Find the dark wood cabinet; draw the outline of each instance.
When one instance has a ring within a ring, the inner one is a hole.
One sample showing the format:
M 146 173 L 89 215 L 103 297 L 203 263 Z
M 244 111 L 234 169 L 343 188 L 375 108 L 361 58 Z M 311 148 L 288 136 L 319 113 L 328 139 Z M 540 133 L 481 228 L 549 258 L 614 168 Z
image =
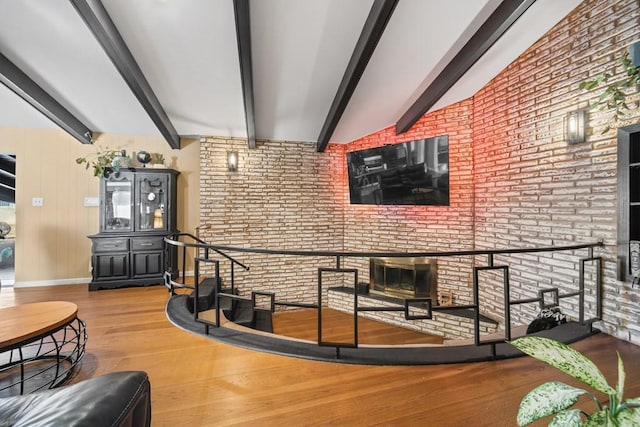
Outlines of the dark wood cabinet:
M 171 169 L 128 168 L 118 171 L 108 170 L 100 184 L 100 230 L 98 234 L 89 236 L 92 242 L 92 280 L 89 285 L 90 290 L 157 284 L 164 283 L 163 275 L 169 265 L 176 265 L 176 248 L 165 245 L 163 238 L 168 234 L 177 232 L 176 197 L 178 172 Z

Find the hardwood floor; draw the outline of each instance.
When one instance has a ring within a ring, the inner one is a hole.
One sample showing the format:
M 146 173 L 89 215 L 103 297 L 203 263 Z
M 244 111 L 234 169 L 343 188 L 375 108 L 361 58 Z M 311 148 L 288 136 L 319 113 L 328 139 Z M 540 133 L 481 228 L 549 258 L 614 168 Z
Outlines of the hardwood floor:
M 73 382 L 110 372 L 126 370 L 146 370 L 151 378 L 153 426 L 226 426 L 230 425 L 263 426 L 325 426 L 514 426 L 519 401 L 533 387 L 545 381 L 556 379 L 578 385 L 566 376 L 528 357 L 495 362 L 432 366 L 358 366 L 305 360 L 257 352 L 234 347 L 183 331 L 171 325 L 165 317 L 164 306 L 168 294 L 162 286 L 88 292 L 86 284 L 35 288 L 0 289 L 0 306 L 42 301 L 59 300 L 75 302 L 79 307 L 79 316 L 86 321 L 88 334 L 87 353 Z M 627 366 L 627 387 L 624 393 L 629 397 L 640 397 L 640 347 L 600 334 L 573 345 L 576 349 L 583 351 L 598 364 L 611 383 L 616 381 L 616 351 L 620 352 Z M 593 404 L 585 398 L 582 406 L 591 412 Z

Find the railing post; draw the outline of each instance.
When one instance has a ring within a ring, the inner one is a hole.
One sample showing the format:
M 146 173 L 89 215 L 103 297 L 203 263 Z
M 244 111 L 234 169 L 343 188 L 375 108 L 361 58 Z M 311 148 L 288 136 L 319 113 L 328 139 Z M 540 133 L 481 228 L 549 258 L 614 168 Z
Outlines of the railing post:
M 187 247 L 183 247 L 182 254 L 182 268 L 183 266 L 182 273 L 182 283 L 185 284 L 186 282 L 186 261 Z M 174 257 L 169 257 L 172 258 Z
M 597 268 L 596 277 L 596 316 L 600 321 L 602 318 L 602 257 L 596 257 L 596 270 Z
M 584 321 L 585 299 L 584 295 L 585 291 L 585 266 L 586 262 L 594 262 L 595 286 L 596 312 L 596 320 L 602 320 L 602 257 L 594 257 L 593 256 L 584 259 L 580 259 L 579 276 L 579 289 L 578 293 L 579 299 L 579 320 L 581 325 L 584 325 Z M 591 250 L 589 255 L 592 255 Z
M 357 292 L 358 270 L 354 268 L 350 268 L 346 269 L 342 268 L 330 268 L 318 267 L 317 286 L 318 293 L 316 306 L 318 311 L 317 319 L 318 325 L 318 334 L 317 345 L 322 346 L 345 347 L 354 348 L 358 348 L 358 309 Z M 345 273 L 353 274 L 353 341 L 349 343 L 347 342 L 328 342 L 323 339 L 322 318 L 322 300 L 323 296 L 322 292 L 323 288 L 323 273 L 347 274 Z
M 586 259 L 581 259 L 579 263 L 580 264 L 579 269 L 579 290 L 578 294 L 579 302 L 579 321 L 580 325 L 584 325 L 584 291 L 585 287 L 584 283 L 585 277 L 585 265 Z
M 474 302 L 473 300 L 474 308 L 474 335 L 475 345 L 478 346 L 480 345 L 480 323 L 479 300 L 479 271 L 477 267 L 474 267 L 473 274 L 473 292 Z
M 215 277 L 216 283 L 215 290 L 216 288 L 215 294 L 216 298 L 218 292 L 221 291 L 221 286 L 222 282 L 220 276 L 220 270 L 219 263 L 218 261 L 214 261 L 215 271 Z
M 322 271 L 319 267 L 317 274 L 317 299 L 316 303 L 317 307 L 317 342 L 319 346 L 322 341 Z
M 216 312 L 215 314 L 216 322 L 215 320 L 216 326 L 216 327 L 220 327 L 220 300 L 218 287 L 220 286 L 219 281 L 220 280 L 219 276 L 220 270 L 219 265 L 219 261 L 215 260 L 214 261 L 216 276 L 216 284 L 214 293 L 215 301 Z
M 198 320 L 198 315 L 199 309 L 198 311 L 199 291 L 199 281 L 200 283 L 199 277 L 200 259 L 195 257 L 194 262 L 194 303 L 193 301 L 194 320 Z
M 505 324 L 506 340 L 511 341 L 510 311 L 510 292 L 509 269 L 506 265 L 505 270 L 503 277 L 504 301 L 505 306 L 504 309 Z
M 235 263 L 231 262 L 231 269 L 230 267 L 231 275 L 231 293 L 233 294 L 235 290 L 235 277 L 234 268 L 234 264 Z
M 353 308 L 354 324 L 354 343 L 355 347 L 358 347 L 358 271 L 357 268 L 354 272 L 355 277 L 354 278 L 354 304 Z

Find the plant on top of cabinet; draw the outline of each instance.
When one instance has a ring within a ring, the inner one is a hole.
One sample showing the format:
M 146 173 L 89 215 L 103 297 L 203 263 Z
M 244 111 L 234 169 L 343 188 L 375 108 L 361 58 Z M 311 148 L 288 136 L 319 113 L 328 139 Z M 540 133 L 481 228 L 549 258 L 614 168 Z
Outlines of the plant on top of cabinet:
M 105 174 L 106 168 L 112 167 L 117 171 L 122 167 L 128 167 L 130 163 L 130 159 L 127 155 L 125 150 L 102 149 L 102 147 L 97 147 L 96 151 L 85 156 L 76 158 L 76 164 L 85 164 L 85 170 L 92 166 L 95 177 L 103 177 Z
M 164 166 L 165 159 L 163 154 L 161 153 L 153 153 L 152 160 L 153 165 L 157 166 L 158 167 L 164 167 L 165 165 Z

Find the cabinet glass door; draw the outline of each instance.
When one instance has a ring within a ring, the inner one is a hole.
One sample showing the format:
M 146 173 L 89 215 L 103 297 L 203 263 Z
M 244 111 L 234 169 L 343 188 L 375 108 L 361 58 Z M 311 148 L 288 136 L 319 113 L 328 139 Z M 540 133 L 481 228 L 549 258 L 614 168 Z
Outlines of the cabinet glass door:
M 103 214 L 105 219 L 102 222 L 105 231 L 124 232 L 133 230 L 132 211 L 133 186 L 132 175 L 128 174 L 114 174 L 105 181 Z
M 163 231 L 168 229 L 167 218 L 167 197 L 168 179 L 166 175 L 152 174 L 138 175 L 138 184 L 139 188 L 138 193 L 137 209 L 138 219 L 136 231 Z

